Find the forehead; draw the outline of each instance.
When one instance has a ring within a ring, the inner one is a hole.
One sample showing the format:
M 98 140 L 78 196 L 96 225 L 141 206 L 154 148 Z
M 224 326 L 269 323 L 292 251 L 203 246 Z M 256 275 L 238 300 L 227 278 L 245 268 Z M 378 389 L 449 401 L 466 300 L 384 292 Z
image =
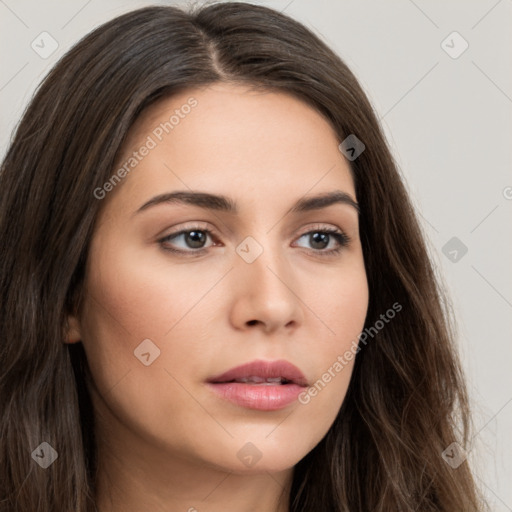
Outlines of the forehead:
M 234 196 L 247 194 L 253 200 L 281 200 L 288 196 L 301 196 L 309 191 L 320 192 L 334 188 L 350 193 L 355 199 L 353 182 L 349 165 L 338 148 L 339 140 L 328 120 L 309 105 L 286 93 L 271 91 L 257 91 L 241 86 L 220 83 L 201 88 L 191 89 L 161 100 L 147 108 L 132 126 L 116 164 L 114 171 L 124 165 L 129 171 L 123 181 L 123 195 L 128 195 L 137 202 L 152 195 L 177 189 L 193 189 Z M 129 163 L 136 164 L 132 169 Z

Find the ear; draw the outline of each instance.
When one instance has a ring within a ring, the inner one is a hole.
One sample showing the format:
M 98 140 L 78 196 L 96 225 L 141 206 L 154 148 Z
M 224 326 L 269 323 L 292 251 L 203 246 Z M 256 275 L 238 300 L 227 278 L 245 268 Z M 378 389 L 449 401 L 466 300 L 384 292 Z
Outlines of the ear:
M 66 332 L 64 342 L 67 343 L 76 343 L 81 341 L 81 334 L 80 325 L 78 320 L 76 316 L 72 315 L 68 315 L 67 319 Z

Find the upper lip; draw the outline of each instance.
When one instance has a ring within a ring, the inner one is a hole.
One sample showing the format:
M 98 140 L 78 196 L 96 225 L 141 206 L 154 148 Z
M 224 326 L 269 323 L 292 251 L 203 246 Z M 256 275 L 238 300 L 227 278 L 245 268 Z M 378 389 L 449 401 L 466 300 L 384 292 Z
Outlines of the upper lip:
M 270 361 L 257 360 L 235 367 L 221 374 L 215 376 L 208 379 L 209 383 L 224 383 L 248 377 L 275 378 L 281 377 L 283 379 L 301 386 L 308 386 L 307 381 L 301 370 L 291 363 L 285 360 Z

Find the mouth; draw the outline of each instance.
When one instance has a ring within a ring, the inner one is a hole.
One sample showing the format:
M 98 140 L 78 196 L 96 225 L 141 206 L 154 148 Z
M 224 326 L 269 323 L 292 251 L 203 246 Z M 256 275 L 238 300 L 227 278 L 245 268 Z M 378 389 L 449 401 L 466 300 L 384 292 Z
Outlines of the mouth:
M 294 382 L 282 377 L 269 378 L 265 378 L 258 376 L 248 376 L 250 377 L 245 377 L 223 382 L 216 382 L 219 383 L 228 383 L 233 382 L 246 384 L 263 385 L 280 385 L 292 383 Z
M 258 360 L 231 369 L 207 380 L 207 384 L 216 395 L 241 407 L 264 411 L 271 411 L 284 408 L 297 400 L 298 396 L 308 385 L 307 381 L 303 373 L 294 365 L 284 360 L 270 362 Z
M 208 382 L 216 384 L 236 382 L 237 383 L 259 385 L 279 385 L 294 384 L 304 387 L 308 385 L 307 381 L 301 370 L 291 363 L 285 360 L 271 361 L 256 360 L 252 362 L 235 367 L 221 374 L 208 379 Z

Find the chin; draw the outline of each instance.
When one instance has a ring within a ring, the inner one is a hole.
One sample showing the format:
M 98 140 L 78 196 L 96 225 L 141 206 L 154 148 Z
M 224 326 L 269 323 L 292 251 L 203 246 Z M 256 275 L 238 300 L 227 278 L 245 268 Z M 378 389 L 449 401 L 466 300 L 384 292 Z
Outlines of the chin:
M 274 473 L 286 471 L 294 467 L 300 460 L 304 458 L 320 439 L 314 442 L 303 438 L 299 443 L 297 438 L 289 436 L 288 443 L 284 441 L 283 437 L 277 436 L 273 439 L 264 437 L 268 435 L 268 429 L 263 435 L 251 441 L 249 436 L 243 440 L 231 440 L 228 445 L 222 446 L 220 452 L 212 455 L 211 462 L 226 471 L 241 475 L 265 473 Z

